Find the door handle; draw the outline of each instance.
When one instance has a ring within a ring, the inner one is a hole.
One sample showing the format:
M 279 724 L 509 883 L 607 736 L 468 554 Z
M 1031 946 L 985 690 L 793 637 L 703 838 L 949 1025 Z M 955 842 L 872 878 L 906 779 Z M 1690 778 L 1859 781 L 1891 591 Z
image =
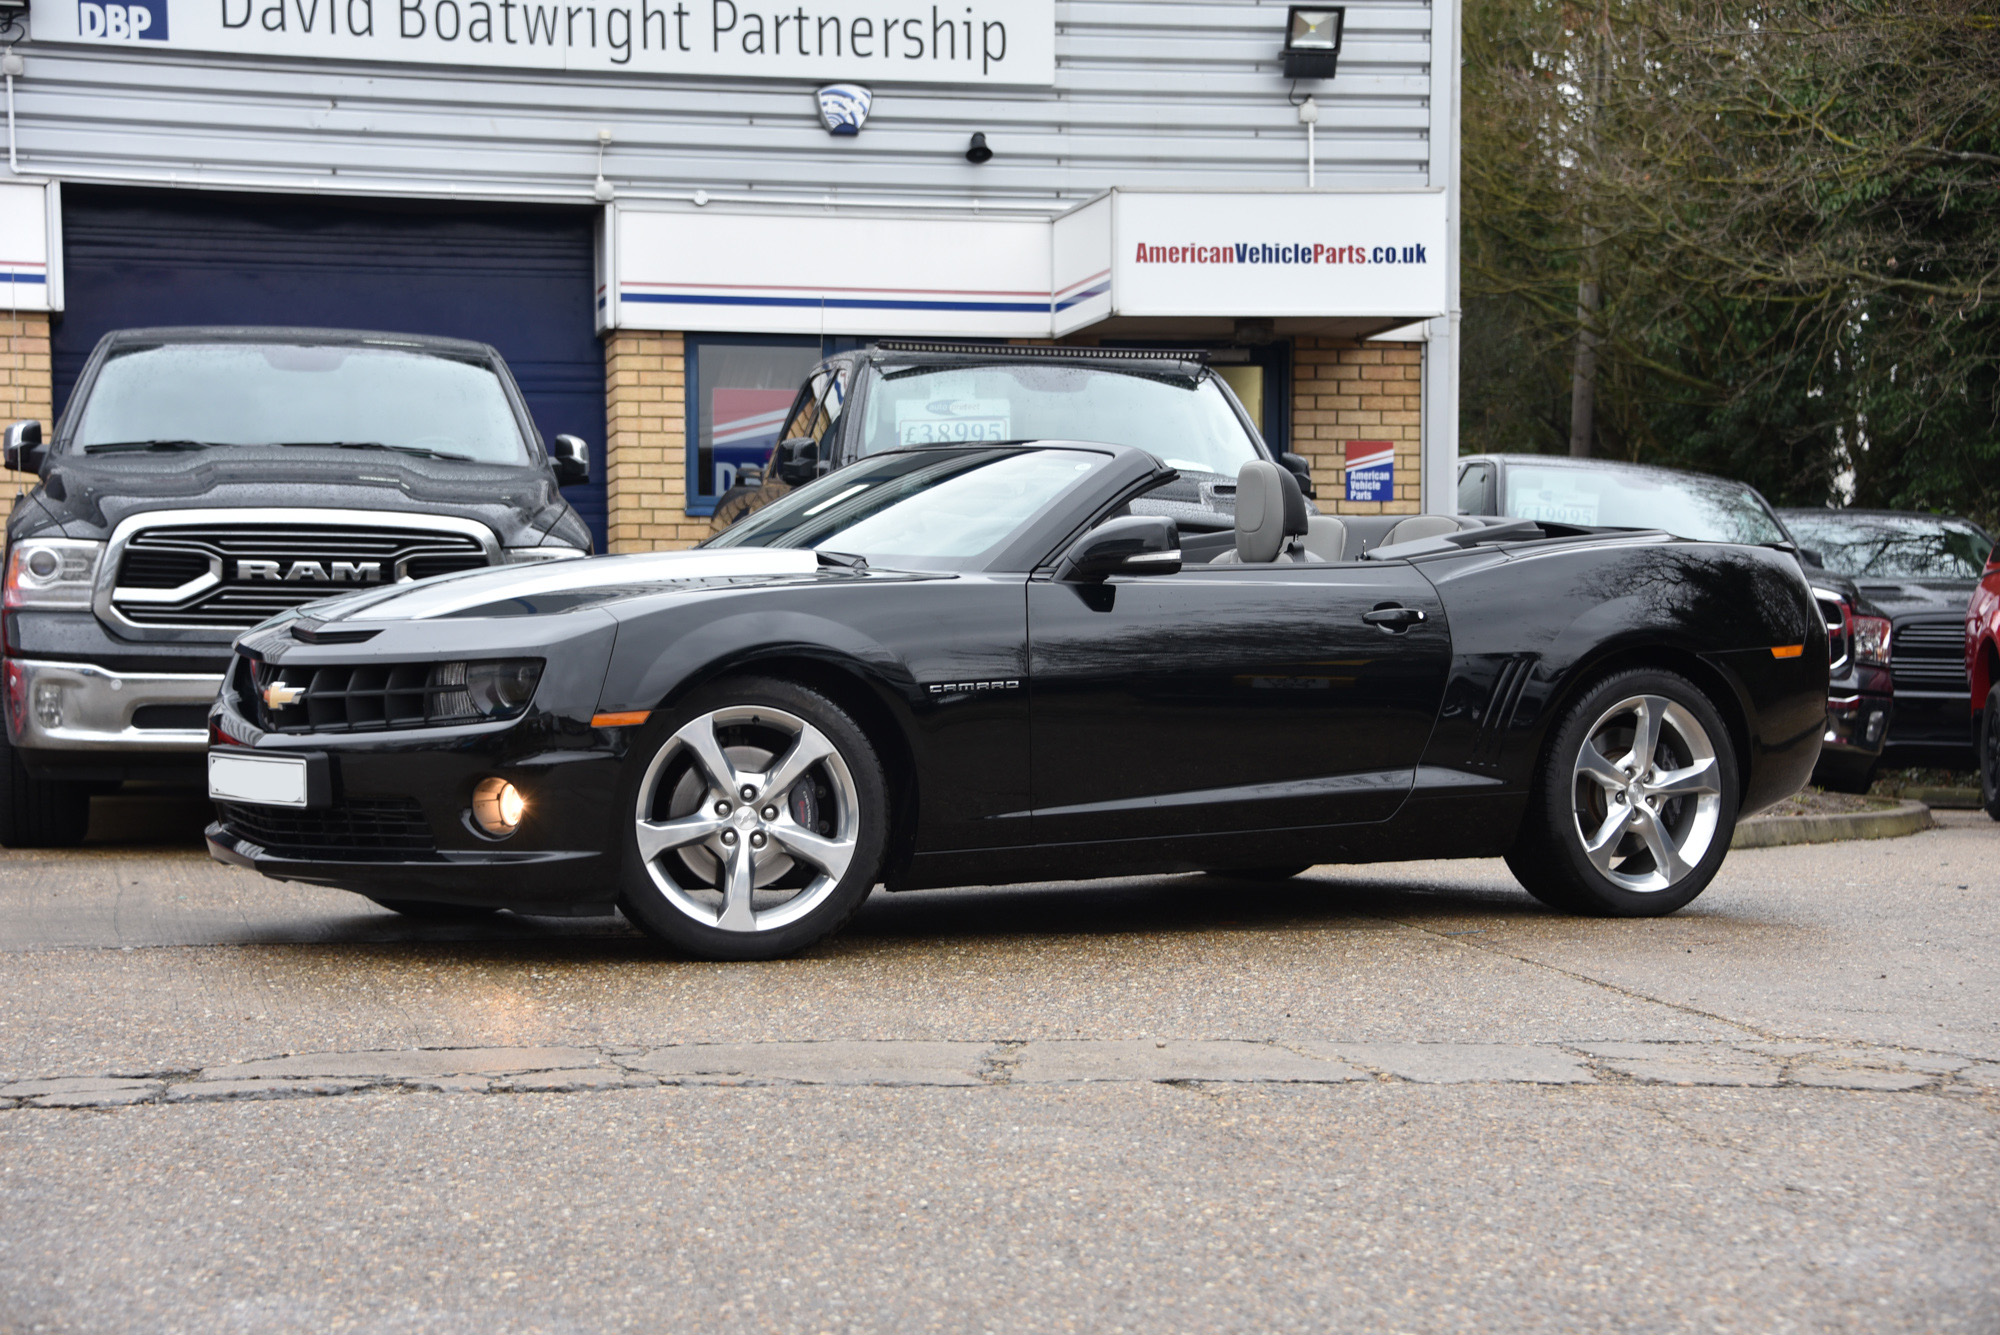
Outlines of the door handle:
M 1402 607 L 1382 607 L 1370 611 L 1362 615 L 1363 621 L 1389 632 L 1402 632 L 1410 626 L 1426 621 L 1426 613 L 1421 609 Z

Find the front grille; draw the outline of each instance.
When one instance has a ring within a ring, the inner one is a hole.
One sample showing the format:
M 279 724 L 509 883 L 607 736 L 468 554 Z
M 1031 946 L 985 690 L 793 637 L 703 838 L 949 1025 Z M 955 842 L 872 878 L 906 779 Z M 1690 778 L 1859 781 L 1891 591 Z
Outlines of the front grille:
M 477 721 L 481 718 L 465 688 L 465 662 L 371 664 L 351 666 L 285 667 L 245 659 L 249 684 L 241 693 L 262 730 L 281 733 L 357 732 L 411 728 Z M 288 702 L 272 705 L 270 691 L 276 685 L 279 699 L 296 692 Z
M 1891 657 L 1895 686 L 1924 690 L 1944 690 L 1962 693 L 1970 691 L 1966 670 L 1964 622 L 1957 618 L 1947 621 L 1908 622 L 1895 630 Z
M 351 524 L 228 523 L 164 524 L 143 530 L 129 538 L 120 559 L 111 603 L 123 618 L 137 625 L 242 629 L 302 603 L 367 586 L 485 567 L 487 551 L 475 537 L 458 532 Z M 176 589 L 201 582 L 188 596 L 169 602 L 129 597 L 132 592 Z
M 435 842 L 419 803 L 408 797 L 353 799 L 338 807 L 297 809 L 218 803 L 220 822 L 232 833 L 280 857 L 356 862 L 416 860 L 435 853 Z

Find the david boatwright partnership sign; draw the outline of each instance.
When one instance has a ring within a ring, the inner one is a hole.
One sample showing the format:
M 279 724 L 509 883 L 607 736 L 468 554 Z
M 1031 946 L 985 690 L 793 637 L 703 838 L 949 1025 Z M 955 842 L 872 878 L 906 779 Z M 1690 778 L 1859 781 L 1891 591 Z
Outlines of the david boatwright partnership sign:
M 34 40 L 359 61 L 494 66 L 522 69 L 930 83 L 1038 85 L 1053 84 L 1053 0 L 949 0 L 937 4 L 895 0 L 829 0 L 781 5 L 774 0 L 123 0 L 46 0 L 30 12 Z

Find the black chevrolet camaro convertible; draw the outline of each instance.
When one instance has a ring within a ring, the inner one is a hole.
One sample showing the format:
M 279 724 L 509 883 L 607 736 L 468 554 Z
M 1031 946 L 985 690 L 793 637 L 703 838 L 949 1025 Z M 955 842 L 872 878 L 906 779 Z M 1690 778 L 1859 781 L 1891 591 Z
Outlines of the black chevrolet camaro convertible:
M 1289 473 L 1257 460 L 1238 479 L 1235 531 L 1195 535 L 1131 505 L 1176 475 L 1144 450 L 1066 441 L 897 450 L 874 456 L 790 494 L 701 549 L 450 575 L 316 603 L 245 633 L 211 719 L 212 854 L 269 876 L 346 888 L 408 913 L 621 911 L 643 928 L 699 956 L 746 959 L 790 954 L 838 929 L 871 891 L 1195 870 L 1272 880 L 1320 863 L 1503 855 L 1528 891 L 1565 911 L 1636 916 L 1672 912 L 1702 892 L 1724 858 L 1737 817 L 1795 792 L 1812 770 L 1826 719 L 1826 633 L 1792 551 L 1492 518 L 1310 516 Z

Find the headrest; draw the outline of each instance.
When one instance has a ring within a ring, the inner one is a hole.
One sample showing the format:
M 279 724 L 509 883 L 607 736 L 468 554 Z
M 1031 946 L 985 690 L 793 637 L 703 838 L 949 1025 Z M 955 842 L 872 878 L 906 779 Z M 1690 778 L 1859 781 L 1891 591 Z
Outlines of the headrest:
M 1436 514 L 1412 516 L 1397 523 L 1389 532 L 1381 546 L 1439 536 L 1460 531 L 1464 527 L 1456 517 Z
M 1303 495 L 1294 476 L 1280 466 L 1262 459 L 1243 464 L 1238 475 L 1235 514 L 1238 559 L 1247 563 L 1269 563 L 1275 560 L 1289 538 L 1306 534 L 1309 519 Z

